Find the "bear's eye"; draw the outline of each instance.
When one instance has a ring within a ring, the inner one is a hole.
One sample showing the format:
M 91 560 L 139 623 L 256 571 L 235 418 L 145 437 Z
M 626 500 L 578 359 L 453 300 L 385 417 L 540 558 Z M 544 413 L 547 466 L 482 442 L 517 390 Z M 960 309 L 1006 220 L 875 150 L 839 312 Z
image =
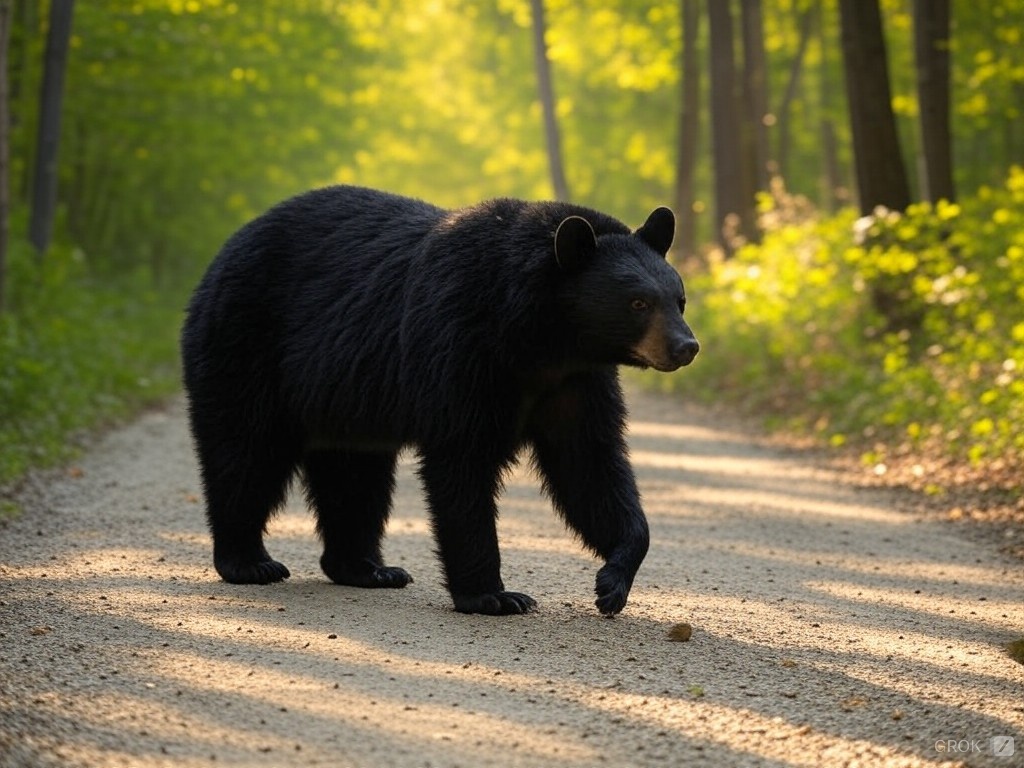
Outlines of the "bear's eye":
M 634 299 L 631 303 L 632 309 L 638 311 L 644 311 L 648 309 L 649 305 L 647 301 L 643 299 Z

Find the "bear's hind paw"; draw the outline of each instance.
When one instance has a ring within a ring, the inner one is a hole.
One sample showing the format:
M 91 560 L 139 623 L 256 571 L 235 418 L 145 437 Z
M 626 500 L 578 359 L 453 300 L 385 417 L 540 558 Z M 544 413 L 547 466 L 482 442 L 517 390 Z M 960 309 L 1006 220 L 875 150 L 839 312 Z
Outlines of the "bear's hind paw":
M 372 577 L 374 583 L 368 586 L 387 588 L 403 588 L 414 581 L 411 575 L 401 567 L 381 566 L 374 570 Z
M 331 581 L 339 585 L 363 588 L 403 588 L 414 581 L 412 576 L 402 568 L 381 565 L 365 560 L 357 570 L 350 567 L 341 567 L 331 563 L 327 558 L 321 558 L 321 568 Z
M 536 610 L 537 604 L 533 598 L 523 593 L 500 591 L 499 592 L 470 595 L 460 594 L 453 594 L 452 596 L 456 611 L 463 613 L 476 613 L 490 615 L 513 615 L 530 613 Z
M 235 584 L 268 584 L 284 580 L 290 576 L 290 572 L 284 564 L 271 559 L 254 561 L 216 560 L 215 567 L 218 573 L 224 581 Z

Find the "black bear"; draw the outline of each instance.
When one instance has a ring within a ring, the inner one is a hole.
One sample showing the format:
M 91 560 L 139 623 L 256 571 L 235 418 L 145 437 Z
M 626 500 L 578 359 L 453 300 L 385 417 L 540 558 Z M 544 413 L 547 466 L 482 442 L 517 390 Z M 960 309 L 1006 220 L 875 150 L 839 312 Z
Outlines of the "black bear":
M 496 499 L 504 473 L 526 446 L 557 511 L 587 547 L 606 561 L 596 578 L 597 608 L 608 616 L 622 611 L 650 538 L 624 441 L 625 409 L 616 366 L 623 364 L 671 371 L 691 362 L 700 347 L 683 318 L 683 282 L 665 258 L 675 230 L 672 211 L 659 207 L 636 232 L 607 215 L 572 204 L 498 199 L 456 211 L 366 188 L 335 186 L 306 193 L 281 203 L 239 230 L 223 246 L 194 293 L 182 334 L 183 365 L 192 431 L 200 463 L 216 570 L 229 583 L 270 583 L 290 576 L 287 567 L 271 558 L 263 544 L 264 527 L 299 471 L 323 542 L 322 570 L 335 583 L 363 587 L 402 587 L 413 580 L 405 570 L 382 564 L 381 541 L 390 510 L 398 452 L 414 445 L 448 590 L 458 612 L 494 614 L 527 613 L 537 605 L 529 595 L 504 590 L 496 529 Z

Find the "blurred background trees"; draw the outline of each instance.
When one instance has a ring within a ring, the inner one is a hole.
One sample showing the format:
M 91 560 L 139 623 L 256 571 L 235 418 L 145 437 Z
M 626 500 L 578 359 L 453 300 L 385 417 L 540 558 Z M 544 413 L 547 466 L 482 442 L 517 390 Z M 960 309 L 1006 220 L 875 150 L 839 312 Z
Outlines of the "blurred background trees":
M 680 229 L 676 251 L 700 275 L 716 258 L 762 242 L 783 198 L 806 216 L 824 218 L 852 204 L 870 214 L 878 203 L 900 210 L 917 201 L 957 200 L 1004 187 L 1011 168 L 1024 162 L 1024 2 L 991 0 L 982 9 L 967 0 L 436 0 L 93 0 L 0 0 L 7 115 L 0 107 L 0 146 L 9 145 L 8 198 L 0 194 L 0 208 L 11 222 L 8 246 L 0 255 L 0 422 L 51 383 L 67 350 L 82 346 L 105 358 L 96 364 L 94 388 L 109 391 L 173 381 L 174 336 L 187 291 L 230 231 L 278 200 L 315 185 L 355 182 L 454 206 L 502 195 L 536 198 L 568 197 L 638 224 L 655 205 L 676 204 Z M 57 414 L 91 408 L 57 390 L 49 408 Z M 81 372 L 83 356 L 65 366 L 69 383 Z M 170 359 L 167 376 L 154 376 L 152 365 Z M 911 276 L 892 281 L 899 292 L 914 286 Z
M 982 14 L 966 3 L 832 0 L 634 1 L 503 0 L 490 4 L 468 2 L 269 0 L 254 5 L 224 0 L 109 0 L 75 5 L 73 35 L 66 36 L 71 1 L 5 0 L 14 21 L 9 51 L 13 207 L 27 206 L 32 194 L 46 198 L 48 187 L 37 174 L 51 168 L 59 179 L 60 232 L 77 244 L 97 268 L 149 266 L 155 274 L 193 271 L 232 227 L 279 198 L 320 183 L 349 182 L 379 186 L 455 205 L 501 194 L 548 198 L 566 194 L 630 220 L 687 189 L 688 249 L 717 238 L 730 214 L 740 240 L 757 239 L 753 194 L 767 189 L 773 176 L 826 211 L 863 186 L 861 208 L 952 196 L 953 183 L 968 191 L 999 180 L 1024 151 L 1020 2 L 993 0 Z M 61 35 L 69 44 L 62 110 L 46 72 L 58 77 Z M 858 164 L 873 153 L 887 161 L 867 164 L 886 172 L 875 189 Z M 56 167 L 47 161 L 52 127 L 60 127 L 61 150 Z

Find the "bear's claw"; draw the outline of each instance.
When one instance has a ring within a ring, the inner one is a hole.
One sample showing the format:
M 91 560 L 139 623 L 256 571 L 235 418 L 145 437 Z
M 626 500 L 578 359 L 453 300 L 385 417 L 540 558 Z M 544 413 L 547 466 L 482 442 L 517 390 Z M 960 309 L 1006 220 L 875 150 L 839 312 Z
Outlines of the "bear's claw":
M 523 593 L 500 591 L 499 592 L 478 594 L 473 595 L 457 594 L 452 594 L 455 610 L 462 613 L 476 613 L 490 615 L 513 615 L 530 613 L 536 610 L 537 604 L 533 598 Z

